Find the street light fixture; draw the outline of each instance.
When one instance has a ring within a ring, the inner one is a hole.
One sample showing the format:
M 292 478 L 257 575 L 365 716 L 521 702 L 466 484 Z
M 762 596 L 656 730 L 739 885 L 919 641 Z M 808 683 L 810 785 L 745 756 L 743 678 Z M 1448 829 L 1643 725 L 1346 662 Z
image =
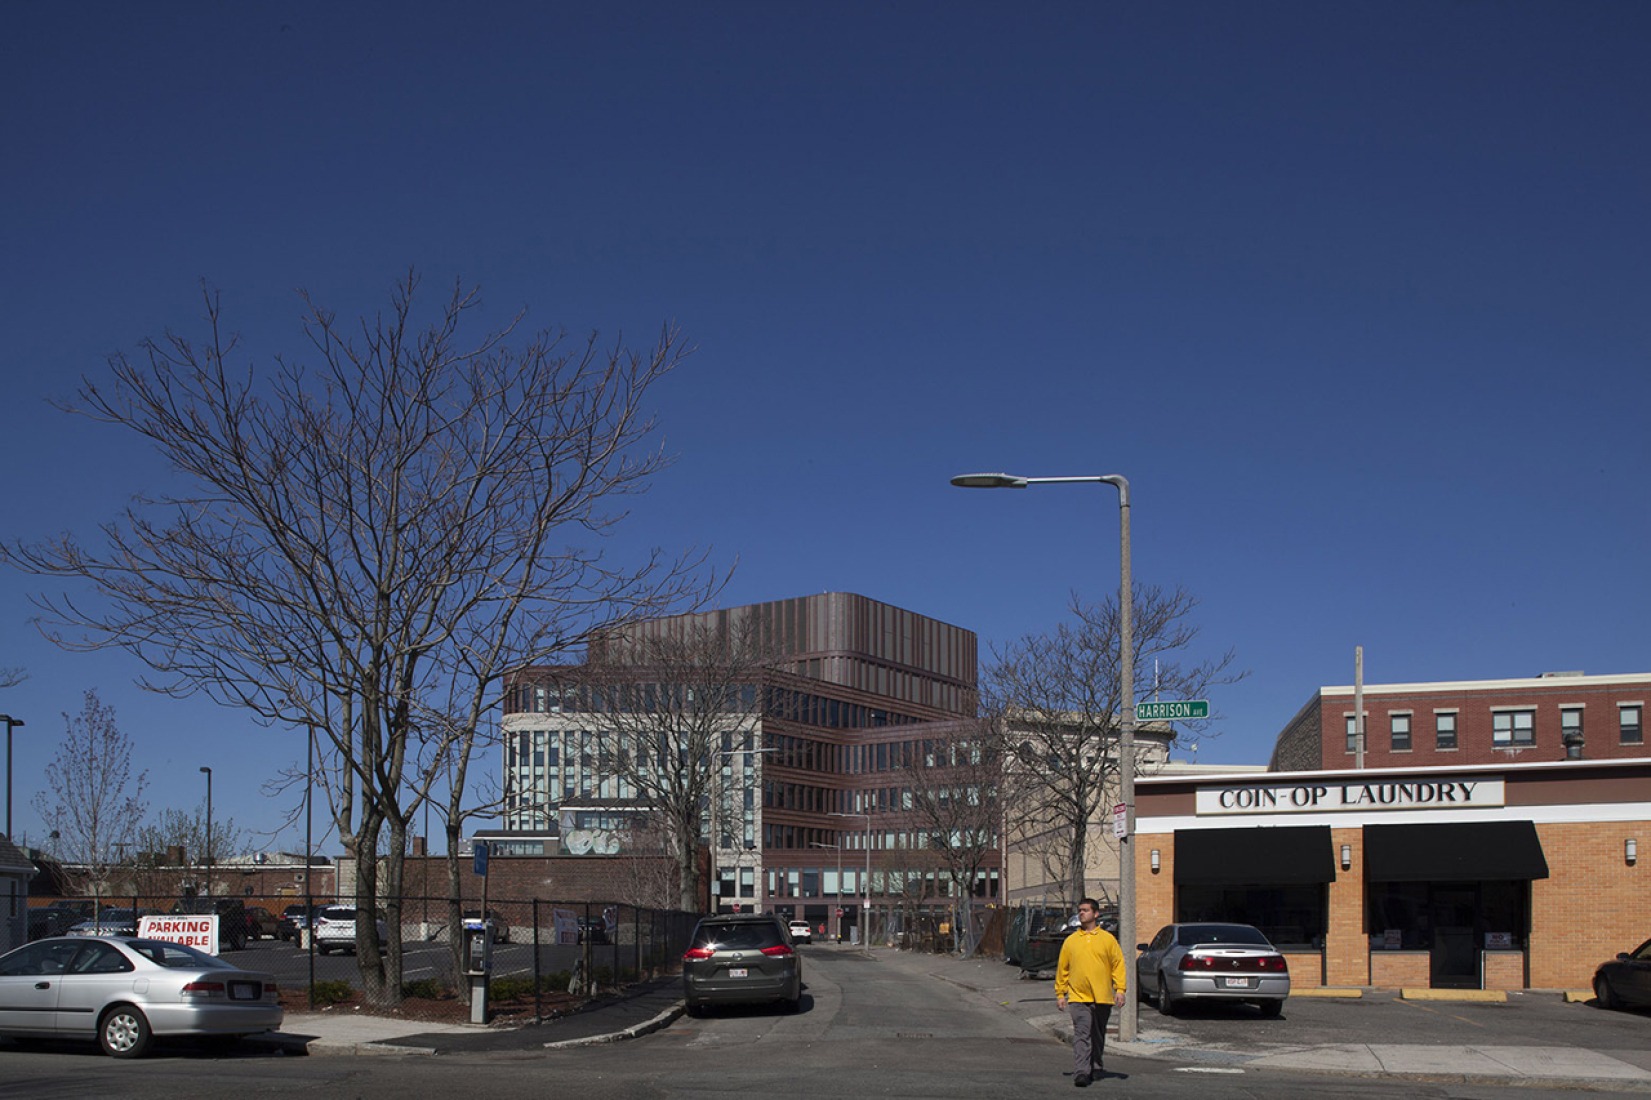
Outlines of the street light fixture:
M 865 820 L 865 867 L 861 885 L 862 902 L 859 919 L 862 947 L 866 953 L 870 955 L 870 910 L 869 901 L 870 879 L 870 857 L 871 815 L 861 813 L 829 812 L 827 816 L 846 818 L 856 818 Z
M 212 868 L 212 768 L 205 766 L 200 766 L 199 771 L 207 776 L 206 823 L 205 861 L 206 871 L 206 895 L 210 898 L 212 886 L 211 880 Z
M 951 485 L 966 488 L 1022 488 L 1042 484 L 1111 484 L 1118 490 L 1121 552 L 1120 573 L 1120 651 L 1122 707 L 1120 737 L 1120 797 L 1124 810 L 1123 834 L 1120 839 L 1120 940 L 1127 956 L 1136 941 L 1134 838 L 1135 719 L 1134 676 L 1134 655 L 1132 631 L 1133 601 L 1129 482 L 1121 475 L 1102 475 L 1055 477 L 1024 477 L 1002 473 L 976 473 L 952 477 Z M 1133 980 L 1129 983 L 1119 1026 L 1120 1041 L 1133 1041 L 1136 1036 L 1138 995 Z
M 12 839 L 12 731 L 14 727 L 24 727 L 25 721 L 6 715 L 0 715 L 0 721 L 6 725 L 6 799 L 5 836 L 8 840 Z

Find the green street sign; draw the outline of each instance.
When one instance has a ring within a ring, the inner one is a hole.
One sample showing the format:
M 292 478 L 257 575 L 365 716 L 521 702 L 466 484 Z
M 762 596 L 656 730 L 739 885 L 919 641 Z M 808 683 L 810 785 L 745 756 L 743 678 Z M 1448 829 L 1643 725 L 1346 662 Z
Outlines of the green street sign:
M 1188 700 L 1186 701 L 1149 701 L 1136 703 L 1136 721 L 1168 721 L 1206 719 L 1210 716 L 1208 700 Z

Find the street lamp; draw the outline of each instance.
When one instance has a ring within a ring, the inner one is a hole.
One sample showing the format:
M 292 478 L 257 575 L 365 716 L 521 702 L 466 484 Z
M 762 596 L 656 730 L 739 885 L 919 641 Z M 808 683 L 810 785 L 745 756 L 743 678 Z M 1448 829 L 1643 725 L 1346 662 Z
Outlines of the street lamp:
M 842 855 L 843 847 L 841 843 L 834 843 L 812 842 L 810 847 L 826 849 L 835 849 L 837 853 L 837 897 L 836 912 L 834 921 L 837 941 L 841 943 L 842 903 Z
M 1124 809 L 1124 827 L 1120 842 L 1120 940 L 1126 954 L 1133 952 L 1136 936 L 1134 852 L 1134 781 L 1135 775 L 1134 734 L 1135 726 L 1132 575 L 1129 482 L 1121 475 L 1050 477 L 1023 477 L 1001 473 L 964 474 L 950 479 L 953 486 L 968 488 L 1023 488 L 1039 484 L 1110 484 L 1117 488 L 1119 497 L 1121 559 L 1120 570 L 1120 652 L 1122 707 L 1120 741 L 1120 796 Z M 1120 1041 L 1134 1041 L 1136 1034 L 1138 1000 L 1134 981 L 1130 981 L 1119 1026 Z
M 0 715 L 0 721 L 6 725 L 6 803 L 5 836 L 8 840 L 12 839 L 12 731 L 14 727 L 24 727 L 25 721 L 6 715 Z
M 199 771 L 207 776 L 206 823 L 205 862 L 206 868 L 206 896 L 211 897 L 212 849 L 212 768 L 205 766 L 200 766 Z
M 865 953 L 870 954 L 870 915 L 869 908 L 871 815 L 858 813 L 830 812 L 827 816 L 847 818 L 856 818 L 865 820 L 865 869 L 861 884 L 862 903 L 859 920 L 862 944 Z

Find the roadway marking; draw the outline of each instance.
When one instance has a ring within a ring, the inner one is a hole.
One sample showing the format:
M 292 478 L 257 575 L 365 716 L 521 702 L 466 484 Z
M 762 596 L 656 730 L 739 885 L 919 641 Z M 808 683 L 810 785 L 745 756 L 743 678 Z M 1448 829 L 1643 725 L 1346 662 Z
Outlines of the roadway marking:
M 1246 1071 L 1238 1068 L 1198 1067 L 1175 1067 L 1176 1072 L 1231 1075 L 1241 1075 Z

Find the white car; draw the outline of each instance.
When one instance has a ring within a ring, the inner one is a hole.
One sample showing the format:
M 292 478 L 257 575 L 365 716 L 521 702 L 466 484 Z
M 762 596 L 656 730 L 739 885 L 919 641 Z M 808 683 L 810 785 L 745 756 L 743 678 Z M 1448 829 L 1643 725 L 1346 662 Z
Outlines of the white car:
M 327 906 L 316 913 L 314 929 L 314 941 L 317 952 L 324 955 L 335 950 L 355 953 L 357 944 L 357 909 L 352 906 Z M 381 916 L 375 921 L 381 951 L 387 935 L 387 925 Z
M 806 920 L 794 920 L 789 923 L 789 932 L 794 943 L 812 943 L 812 929 Z
M 190 1036 L 232 1042 L 244 1036 L 280 1028 L 283 1018 L 276 981 L 270 974 L 243 970 L 217 958 L 181 944 L 127 937 L 47 938 L 0 956 L 0 1034 L 16 1037 L 96 1039 L 108 1055 L 127 1059 L 144 1055 L 155 1037 Z

